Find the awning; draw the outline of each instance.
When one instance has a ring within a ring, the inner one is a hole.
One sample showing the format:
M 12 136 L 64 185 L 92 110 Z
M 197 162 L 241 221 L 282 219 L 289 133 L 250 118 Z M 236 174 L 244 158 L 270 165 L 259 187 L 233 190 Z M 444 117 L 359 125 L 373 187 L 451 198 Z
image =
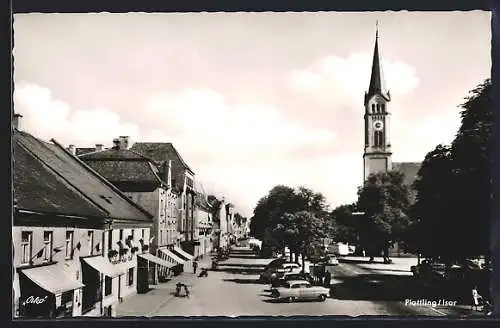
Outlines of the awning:
M 148 253 L 143 253 L 145 254 L 138 254 L 138 256 L 146 260 L 165 267 L 170 268 L 176 265 L 174 264 L 176 263 L 171 263 L 167 261 Z
M 121 265 L 117 264 L 117 265 L 113 264 L 107 259 L 101 256 L 95 256 L 97 257 L 92 257 L 82 258 L 85 262 L 98 271 L 109 277 L 113 278 L 125 274 L 124 269 Z
M 174 263 L 174 265 L 181 264 L 185 264 L 186 262 L 186 261 L 182 259 L 175 254 L 173 252 L 166 248 L 160 248 L 160 251 L 164 254 L 167 259 L 167 261 Z
M 179 253 L 181 255 L 189 260 L 193 260 L 194 258 L 194 256 L 186 252 L 179 247 L 175 246 L 174 247 L 174 251 Z
M 22 270 L 22 273 L 28 277 L 32 281 L 37 285 L 51 293 L 55 295 L 58 295 L 68 291 L 84 287 L 84 285 L 78 281 L 71 278 L 64 270 L 60 265 L 55 264 L 53 265 L 45 266 Z

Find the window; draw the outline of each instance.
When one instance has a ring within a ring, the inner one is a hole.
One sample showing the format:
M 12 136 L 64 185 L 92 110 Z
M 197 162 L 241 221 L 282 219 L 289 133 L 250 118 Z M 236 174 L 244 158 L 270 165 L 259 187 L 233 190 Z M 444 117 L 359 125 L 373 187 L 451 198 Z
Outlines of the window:
M 132 240 L 136 239 L 135 238 L 135 229 L 131 229 L 131 232 Z
M 113 231 L 112 230 L 108 230 L 108 250 L 111 250 L 113 246 L 113 241 L 112 243 L 113 238 L 112 237 L 113 233 L 112 233 Z
M 128 271 L 128 286 L 132 286 L 134 281 L 134 268 L 130 268 Z
M 44 261 L 50 262 L 51 261 L 52 261 L 53 238 L 53 232 L 51 231 L 44 231 Z
M 385 113 L 385 104 L 381 104 L 381 112 L 384 113 Z
M 372 104 L 372 113 L 375 113 L 375 104 Z
M 145 229 L 142 229 L 141 232 L 141 237 L 144 241 L 145 235 Z
M 21 263 L 24 264 L 29 264 L 31 263 L 32 255 L 32 232 L 29 232 L 23 231 L 22 234 L 21 246 L 22 250 L 22 256 Z
M 380 106 L 378 103 L 376 106 L 376 112 L 379 113 L 380 113 Z
M 105 276 L 105 296 L 107 296 L 111 294 L 112 292 L 112 278 L 107 276 Z
M 67 231 L 66 234 L 66 259 L 72 259 L 73 257 L 73 238 L 74 232 L 72 231 Z
M 123 229 L 120 229 L 119 232 L 119 239 L 120 241 L 123 240 Z
M 93 255 L 94 243 L 94 232 L 92 231 L 88 231 L 88 239 L 89 255 Z
M 376 131 L 374 135 L 374 143 L 375 147 L 381 147 L 384 145 L 385 139 L 384 141 L 384 136 L 382 131 Z

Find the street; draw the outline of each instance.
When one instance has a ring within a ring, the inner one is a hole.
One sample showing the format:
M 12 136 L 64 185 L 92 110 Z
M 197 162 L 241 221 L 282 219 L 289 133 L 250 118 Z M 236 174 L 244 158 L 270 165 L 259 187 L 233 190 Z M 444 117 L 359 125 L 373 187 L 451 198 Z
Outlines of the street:
M 248 248 L 234 248 L 229 259 L 221 263 L 217 271 L 210 271 L 207 278 L 197 278 L 191 273 L 187 272 L 177 279 L 191 286 L 190 297 L 173 297 L 175 282 L 168 282 L 143 295 L 135 295 L 125 300 L 117 309 L 118 316 L 254 316 L 314 316 L 337 315 L 357 316 L 364 315 L 412 315 L 435 316 L 470 314 L 467 306 L 457 306 L 405 305 L 405 300 L 416 302 L 420 300 L 431 301 L 436 300 L 453 301 L 442 296 L 430 293 L 426 289 L 416 285 L 408 269 L 413 259 L 405 259 L 390 265 L 364 263 L 364 261 L 354 258 L 345 258 L 340 265 L 335 268 L 333 284 L 333 298 L 329 298 L 324 302 L 301 302 L 287 303 L 277 302 L 270 297 L 270 286 L 258 282 L 259 274 L 270 259 L 260 259 L 255 257 Z M 199 266 L 208 268 L 208 262 Z

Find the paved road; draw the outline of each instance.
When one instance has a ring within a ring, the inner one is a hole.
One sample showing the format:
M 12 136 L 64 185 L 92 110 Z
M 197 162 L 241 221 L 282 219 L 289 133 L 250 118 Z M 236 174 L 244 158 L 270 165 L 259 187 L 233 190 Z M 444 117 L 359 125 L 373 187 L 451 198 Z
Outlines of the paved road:
M 433 295 L 415 284 L 405 264 L 384 265 L 380 264 L 368 264 L 353 258 L 335 268 L 333 292 L 333 298 L 329 298 L 324 302 L 311 302 L 277 303 L 269 297 L 269 285 L 258 283 L 259 273 L 271 259 L 258 259 L 242 250 L 236 250 L 229 259 L 221 264 L 218 271 L 210 271 L 207 278 L 193 278 L 190 298 L 176 298 L 168 297 L 175 287 L 167 283 L 159 289 L 152 291 L 152 295 L 143 295 L 140 304 L 144 309 L 136 308 L 136 314 L 130 313 L 130 305 L 128 312 L 122 311 L 120 314 L 157 316 L 300 316 L 345 315 L 349 316 L 372 315 L 414 315 L 437 316 L 466 314 L 459 308 L 440 306 L 405 306 L 405 299 L 413 301 L 439 301 L 439 295 Z

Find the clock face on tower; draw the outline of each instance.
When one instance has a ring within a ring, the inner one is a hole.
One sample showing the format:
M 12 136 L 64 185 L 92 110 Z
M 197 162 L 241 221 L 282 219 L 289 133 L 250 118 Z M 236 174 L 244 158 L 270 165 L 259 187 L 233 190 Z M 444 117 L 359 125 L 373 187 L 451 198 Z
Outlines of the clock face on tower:
M 373 126 L 376 131 L 381 131 L 383 129 L 384 125 L 382 121 L 378 120 L 377 120 L 373 122 Z

